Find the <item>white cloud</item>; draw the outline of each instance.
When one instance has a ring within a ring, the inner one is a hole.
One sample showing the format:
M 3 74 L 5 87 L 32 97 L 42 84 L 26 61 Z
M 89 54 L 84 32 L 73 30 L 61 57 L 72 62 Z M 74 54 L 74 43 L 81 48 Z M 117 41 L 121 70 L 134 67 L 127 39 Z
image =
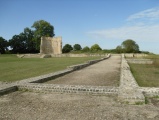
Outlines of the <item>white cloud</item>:
M 142 11 L 138 13 L 131 15 L 127 18 L 127 22 L 125 23 L 126 25 L 116 28 L 101 30 L 97 30 L 88 32 L 87 34 L 92 37 L 95 38 L 115 39 L 117 40 L 134 39 L 136 41 L 159 41 L 159 32 L 158 34 L 159 28 L 159 23 L 158 23 L 154 20 L 158 19 L 159 21 L 159 6 L 158 8 L 154 8 Z M 149 23 L 152 23 L 153 20 L 153 24 L 148 24 L 147 21 L 143 21 L 144 17 L 145 18 L 147 19 Z M 134 25 L 132 22 L 133 20 L 135 23 Z M 137 21 L 135 20 L 138 19 Z M 130 26 L 125 26 L 128 25 Z M 150 21 L 152 22 L 149 22 Z
M 130 26 L 110 29 L 94 31 L 90 32 L 88 32 L 88 35 L 95 38 L 99 38 L 112 39 L 118 39 L 122 40 L 129 39 L 134 39 L 136 41 L 159 41 L 159 35 L 158 33 L 159 29 L 159 25 L 155 25 L 151 26 Z
M 127 21 L 131 21 L 139 19 L 143 19 L 144 17 L 144 19 L 153 20 L 158 20 L 159 18 L 159 7 L 155 7 L 157 8 L 148 9 L 135 14 L 131 15 L 127 18 Z

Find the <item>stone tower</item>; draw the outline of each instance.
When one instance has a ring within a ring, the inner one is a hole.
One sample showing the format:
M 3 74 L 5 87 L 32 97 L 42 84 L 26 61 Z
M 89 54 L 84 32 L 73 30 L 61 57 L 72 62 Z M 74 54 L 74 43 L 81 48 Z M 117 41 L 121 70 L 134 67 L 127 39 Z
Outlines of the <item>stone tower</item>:
M 40 53 L 41 54 L 62 54 L 62 37 L 41 37 Z

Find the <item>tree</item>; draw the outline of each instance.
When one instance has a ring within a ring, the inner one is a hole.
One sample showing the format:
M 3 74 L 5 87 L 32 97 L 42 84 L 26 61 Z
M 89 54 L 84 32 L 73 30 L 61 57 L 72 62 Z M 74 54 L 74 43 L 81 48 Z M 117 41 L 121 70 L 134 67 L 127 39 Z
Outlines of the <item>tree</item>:
M 39 52 L 40 48 L 40 41 L 42 36 L 47 37 L 53 37 L 55 35 L 54 32 L 54 27 L 49 23 L 43 20 L 38 20 L 40 21 L 35 21 L 33 25 L 32 24 L 32 28 L 35 28 L 34 33 L 34 40 L 36 43 L 36 50 L 38 50 Z
M 33 42 L 34 35 L 32 30 L 28 28 L 25 28 L 24 31 L 25 32 L 23 32 L 18 35 L 14 35 L 10 41 L 9 39 L 10 47 L 12 48 L 12 52 L 15 53 L 35 53 L 36 51 L 36 45 L 34 41 Z
M 26 53 L 34 53 L 39 51 L 36 51 L 36 44 L 34 40 L 34 34 L 32 30 L 28 28 L 25 28 L 23 33 L 26 44 Z
M 81 45 L 77 44 L 76 44 L 73 46 L 73 50 L 77 51 L 82 49 Z
M 121 47 L 122 45 L 122 47 L 124 51 L 124 52 L 129 53 L 138 53 L 139 52 L 139 48 L 138 44 L 134 41 L 130 39 L 126 39 L 128 40 L 123 41 Z
M 102 50 L 98 44 L 95 44 L 91 46 L 90 50 L 96 52 Z
M 25 37 L 24 33 L 22 33 L 18 35 L 14 35 L 11 40 L 9 40 L 10 47 L 12 48 L 12 52 L 15 53 L 25 53 L 26 51 L 26 44 Z
M 2 37 L 0 37 L 0 54 L 4 54 L 7 49 L 8 45 L 8 42 Z
M 123 52 L 122 45 L 121 47 L 120 45 L 116 47 L 115 51 L 118 53 L 122 53 Z
M 91 49 L 87 46 L 83 48 L 82 51 L 85 52 L 89 52 L 90 50 Z
M 72 49 L 73 51 L 73 47 L 71 45 L 67 44 L 63 47 L 62 51 L 63 53 L 67 53 L 71 51 Z

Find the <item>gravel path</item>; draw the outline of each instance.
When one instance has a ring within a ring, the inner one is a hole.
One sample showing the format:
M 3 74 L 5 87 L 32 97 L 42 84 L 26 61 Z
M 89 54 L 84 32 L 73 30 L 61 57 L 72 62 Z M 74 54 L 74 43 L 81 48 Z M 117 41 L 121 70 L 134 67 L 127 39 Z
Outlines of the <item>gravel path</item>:
M 61 77 L 55 79 L 47 82 L 47 83 L 54 84 L 60 84 L 77 85 L 85 85 L 102 86 L 119 86 L 120 74 L 120 70 L 121 56 L 119 55 L 115 55 L 117 56 L 111 56 L 110 58 L 95 64 L 85 68 L 71 73 Z
M 150 119 L 154 120 L 158 120 L 159 118 L 159 106 L 155 106 L 150 104 L 146 105 L 132 105 L 120 104 L 117 100 L 117 96 L 98 96 L 88 95 L 80 94 L 82 95 L 74 94 L 51 94 L 47 93 L 47 94 L 42 93 L 22 92 L 18 91 L 18 92 L 11 93 L 0 97 L 0 120 L 150 120 Z

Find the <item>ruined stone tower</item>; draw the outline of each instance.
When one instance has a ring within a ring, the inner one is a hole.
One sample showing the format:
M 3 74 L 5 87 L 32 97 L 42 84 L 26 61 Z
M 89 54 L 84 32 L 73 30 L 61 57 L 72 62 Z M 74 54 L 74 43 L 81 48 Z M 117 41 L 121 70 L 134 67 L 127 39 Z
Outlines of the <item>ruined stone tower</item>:
M 40 53 L 43 54 L 62 54 L 62 37 L 41 37 L 41 38 Z

